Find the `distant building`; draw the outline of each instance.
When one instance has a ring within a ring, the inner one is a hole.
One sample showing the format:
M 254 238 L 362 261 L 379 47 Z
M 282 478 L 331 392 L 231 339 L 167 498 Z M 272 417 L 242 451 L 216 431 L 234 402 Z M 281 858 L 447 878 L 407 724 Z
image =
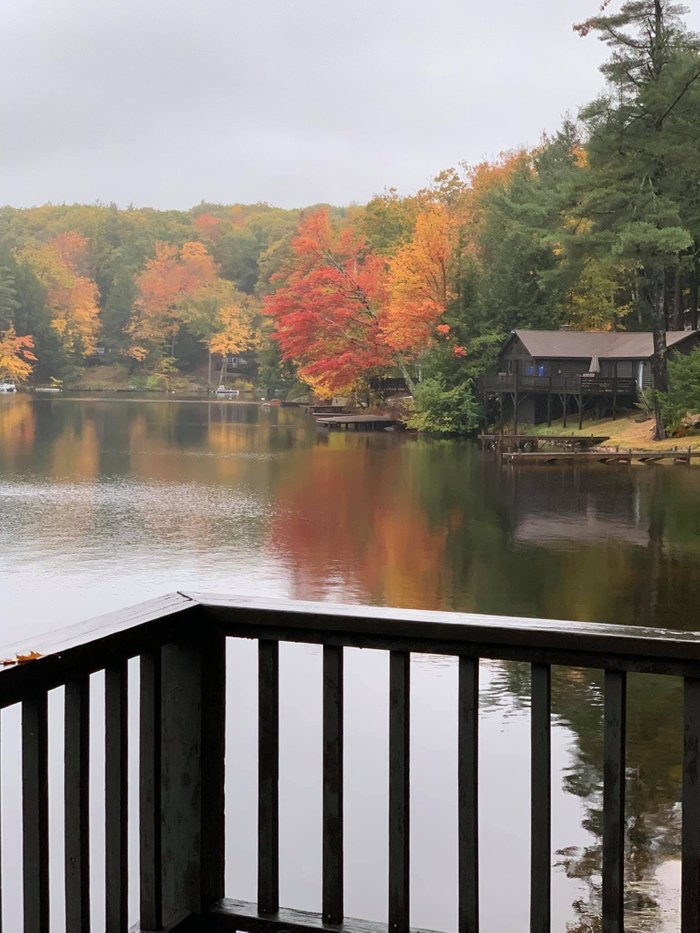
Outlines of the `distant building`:
M 653 353 L 653 335 L 649 332 L 582 332 L 567 330 L 546 331 L 518 329 L 512 332 L 499 354 L 497 372 L 482 377 L 480 385 L 485 396 L 498 396 L 501 407 L 509 409 L 505 416 L 515 422 L 538 423 L 574 411 L 582 422 L 584 409 L 595 404 L 600 413 L 609 408 L 615 413 L 618 403 L 630 405 L 636 400 L 639 390 L 651 386 L 651 360 Z M 700 345 L 700 331 L 668 331 L 666 337 L 668 350 L 674 352 L 689 352 Z

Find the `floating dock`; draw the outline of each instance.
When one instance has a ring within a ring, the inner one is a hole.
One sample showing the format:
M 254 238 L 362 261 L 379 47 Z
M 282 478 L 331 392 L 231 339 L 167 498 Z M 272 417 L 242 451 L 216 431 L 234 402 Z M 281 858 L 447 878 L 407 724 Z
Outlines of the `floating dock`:
M 402 427 L 403 423 L 398 419 L 389 416 L 371 415 L 346 415 L 327 417 L 316 417 L 316 424 L 330 430 L 342 430 L 369 431 L 384 430 L 388 428 Z
M 501 452 L 522 450 L 527 451 L 536 451 L 541 447 L 553 444 L 565 448 L 588 448 L 601 445 L 608 441 L 610 436 L 580 435 L 571 434 L 565 435 L 513 434 L 494 433 L 477 435 L 483 449 L 496 450 Z
M 690 464 L 693 458 L 700 458 L 700 450 L 694 451 L 689 448 L 685 450 L 674 449 L 657 451 L 639 450 L 602 450 L 598 451 L 584 450 L 552 451 L 520 451 L 502 452 L 501 457 L 504 462 L 521 464 L 530 463 L 571 463 L 596 462 L 605 464 L 638 462 L 646 464 L 665 460 Z

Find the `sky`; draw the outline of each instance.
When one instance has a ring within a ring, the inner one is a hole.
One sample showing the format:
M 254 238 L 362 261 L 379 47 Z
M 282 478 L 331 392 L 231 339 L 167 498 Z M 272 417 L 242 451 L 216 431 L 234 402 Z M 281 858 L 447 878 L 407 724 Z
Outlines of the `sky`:
M 582 40 L 571 26 L 597 11 L 598 0 L 429 0 L 97 0 L 0 0 L 0 33 L 3 37 L 3 60 L 0 72 L 0 204 L 26 207 L 47 203 L 111 203 L 126 206 L 184 209 L 203 201 L 219 203 L 268 202 L 282 207 L 363 202 L 390 186 L 407 195 L 428 183 L 443 168 L 493 157 L 502 151 L 533 144 L 600 91 L 603 81 L 597 69 L 607 50 L 593 35 Z M 700 28 L 700 10 L 687 18 L 692 28 Z

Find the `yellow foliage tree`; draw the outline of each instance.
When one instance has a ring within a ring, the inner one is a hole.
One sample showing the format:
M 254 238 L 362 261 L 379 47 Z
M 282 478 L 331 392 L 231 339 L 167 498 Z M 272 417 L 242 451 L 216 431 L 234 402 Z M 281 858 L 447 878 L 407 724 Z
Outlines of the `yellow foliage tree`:
M 451 281 L 450 268 L 456 243 L 457 226 L 445 205 L 435 204 L 417 214 L 413 235 L 409 241 L 400 247 L 389 261 L 388 293 L 389 299 L 382 320 L 381 328 L 387 342 L 394 350 L 414 358 L 428 345 L 435 325 L 444 313 L 453 295 Z
M 99 319 L 98 290 L 94 281 L 78 271 L 83 265 L 88 242 L 77 234 L 59 236 L 47 243 L 29 243 L 17 254 L 17 258 L 29 264 L 46 291 L 47 301 L 52 317 L 51 325 L 59 335 L 66 352 L 85 357 L 94 352 L 100 326 Z
M 6 331 L 0 331 L 0 379 L 16 382 L 24 382 L 31 373 L 36 357 L 32 351 L 34 345 L 33 337 L 29 335 L 17 336 L 14 326 L 11 325 Z
M 579 330 L 589 330 L 608 331 L 619 328 L 630 311 L 632 306 L 630 301 L 625 301 L 625 295 L 629 296 L 629 284 L 626 280 L 630 274 L 625 268 L 606 264 L 596 260 L 589 260 L 585 264 L 575 285 L 569 294 L 569 317 L 571 325 Z

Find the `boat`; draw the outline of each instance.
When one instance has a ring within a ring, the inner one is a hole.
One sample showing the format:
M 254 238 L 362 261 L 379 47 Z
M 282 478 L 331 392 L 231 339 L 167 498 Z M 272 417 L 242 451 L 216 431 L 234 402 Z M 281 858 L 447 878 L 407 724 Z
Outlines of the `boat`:
M 61 387 L 53 386 L 36 386 L 34 390 L 36 394 L 37 393 L 50 394 L 56 394 L 62 391 Z
M 0 382 L 0 392 L 5 394 L 10 393 L 14 393 L 17 391 L 15 383 L 10 382 Z
M 221 385 L 216 389 L 215 394 L 217 397 L 238 398 L 240 395 L 240 390 Z

